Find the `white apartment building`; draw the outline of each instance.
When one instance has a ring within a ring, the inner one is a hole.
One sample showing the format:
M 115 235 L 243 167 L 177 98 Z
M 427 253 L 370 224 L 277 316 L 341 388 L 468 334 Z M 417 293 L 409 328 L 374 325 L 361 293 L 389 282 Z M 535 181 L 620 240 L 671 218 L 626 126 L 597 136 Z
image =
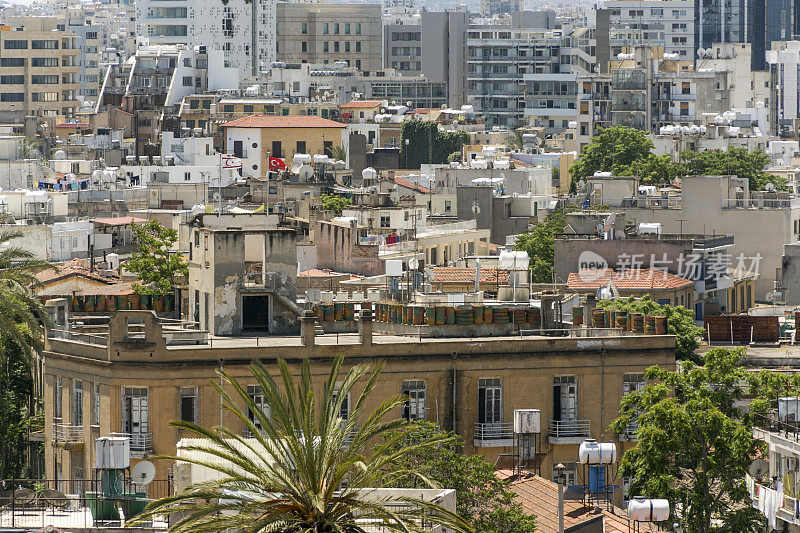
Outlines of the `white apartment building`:
M 790 134 L 797 132 L 800 121 L 800 41 L 775 42 L 775 49 L 766 51 L 766 58 L 769 65 L 772 82 L 772 92 L 770 100 L 769 111 L 773 128 L 772 132 L 777 134 L 784 133 Z
M 647 46 L 662 46 L 667 54 L 677 53 L 681 59 L 692 60 L 695 56 L 694 23 L 695 13 L 694 2 L 687 0 L 645 0 L 641 1 L 625 0 L 611 0 L 605 2 L 605 9 L 610 10 L 610 41 L 612 57 L 621 52 L 621 48 L 638 45 Z
M 136 2 L 136 36 L 141 43 L 185 44 L 190 47 L 203 46 L 210 50 L 220 50 L 224 52 L 226 65 L 238 67 L 240 76 L 257 75 L 264 69 L 269 67 L 276 57 L 276 0 L 254 0 L 248 3 L 244 0 L 231 0 L 226 3 L 216 0 L 143 0 Z

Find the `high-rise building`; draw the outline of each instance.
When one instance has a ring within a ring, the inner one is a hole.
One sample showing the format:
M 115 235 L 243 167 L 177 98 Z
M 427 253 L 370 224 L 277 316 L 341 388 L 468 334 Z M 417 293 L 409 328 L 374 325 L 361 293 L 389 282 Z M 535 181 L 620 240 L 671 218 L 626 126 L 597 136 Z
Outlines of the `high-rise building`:
M 421 64 L 422 72 L 430 82 L 446 83 L 448 88 L 448 106 L 457 107 L 466 103 L 466 33 L 469 22 L 469 13 L 463 10 L 455 10 L 443 12 L 422 12 L 421 22 L 422 58 Z
M 58 29 L 56 17 L 9 17 L 4 31 L 0 31 L 0 116 L 21 118 L 28 114 L 43 116 L 73 116 L 79 106 L 78 95 L 79 85 L 77 79 L 79 68 L 77 61 L 79 52 L 74 34 Z
M 191 47 L 204 46 L 210 50 L 223 50 L 227 65 L 238 67 L 240 76 L 256 75 L 270 66 L 275 59 L 275 5 L 275 0 L 231 0 L 227 3 L 217 0 L 142 0 L 136 2 L 136 33 L 139 41 L 154 44 L 185 44 Z
M 616 56 L 624 47 L 635 46 L 659 46 L 664 48 L 665 53 L 679 55 L 681 59 L 691 60 L 695 57 L 696 45 L 694 29 L 695 25 L 695 4 L 693 0 L 612 0 L 604 4 L 609 13 L 611 56 Z
M 278 2 L 276 10 L 276 56 L 278 61 L 289 63 L 310 63 L 325 64 L 343 61 L 360 70 L 369 71 L 382 69 L 381 40 L 381 4 L 334 4 Z
M 385 68 L 392 68 L 403 74 L 416 75 L 422 73 L 422 28 L 419 21 L 405 21 L 401 20 L 394 23 L 384 25 L 383 31 L 384 35 L 384 44 L 383 48 Z M 436 53 L 434 49 L 429 53 Z

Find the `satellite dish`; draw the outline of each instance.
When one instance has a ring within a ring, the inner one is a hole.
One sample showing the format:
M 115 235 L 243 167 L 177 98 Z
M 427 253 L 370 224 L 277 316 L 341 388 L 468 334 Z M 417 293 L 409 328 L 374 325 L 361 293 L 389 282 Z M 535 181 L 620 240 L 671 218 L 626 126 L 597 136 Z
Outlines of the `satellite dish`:
M 755 479 L 759 479 L 764 477 L 769 471 L 769 464 L 765 460 L 761 459 L 755 459 L 751 464 L 748 469 L 749 474 Z
M 297 162 L 292 163 L 290 167 L 290 172 L 295 175 L 299 174 L 299 172 L 302 166 L 303 166 L 302 162 L 297 161 Z
M 314 173 L 313 168 L 309 165 L 304 164 L 298 169 L 298 174 L 302 179 L 306 180 L 310 178 L 313 174 Z
M 414 270 L 418 270 L 419 266 L 419 260 L 416 258 L 413 258 L 409 259 L 408 264 L 409 269 Z
M 213 194 L 213 198 L 215 201 L 219 201 L 220 199 L 220 195 L 219 193 L 215 193 Z
M 472 209 L 473 214 L 479 214 L 481 210 L 480 207 L 477 202 L 473 202 Z
M 156 471 L 155 465 L 149 461 L 141 461 L 134 466 L 131 471 L 131 477 L 132 483 L 139 485 L 148 485 L 155 479 Z
M 389 196 L 392 202 L 394 203 L 398 203 L 400 198 L 399 192 L 395 190 L 391 192 Z
M 765 189 L 766 191 L 773 192 L 775 191 L 775 187 L 773 183 L 772 184 L 771 182 L 766 184 Z

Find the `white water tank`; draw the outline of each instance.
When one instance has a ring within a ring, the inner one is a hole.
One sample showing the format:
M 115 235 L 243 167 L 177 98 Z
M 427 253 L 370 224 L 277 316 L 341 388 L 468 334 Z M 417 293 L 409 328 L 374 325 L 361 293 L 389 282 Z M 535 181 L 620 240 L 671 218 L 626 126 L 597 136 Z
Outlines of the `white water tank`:
M 628 513 L 631 520 L 639 522 L 659 522 L 668 520 L 670 511 L 668 499 L 654 499 L 634 498 L 629 501 L 628 506 Z
M 115 270 L 119 268 L 120 262 L 120 258 L 118 254 L 112 252 L 106 255 L 106 261 L 109 269 Z
M 539 409 L 514 409 L 514 434 L 537 434 L 541 433 L 541 414 Z
M 365 180 L 373 180 L 375 179 L 377 175 L 377 171 L 373 168 L 371 167 L 367 167 L 362 170 L 362 179 Z
M 295 153 L 293 157 L 293 161 L 303 163 L 310 163 L 312 162 L 312 158 L 311 154 Z
M 114 437 L 109 436 L 96 438 L 96 469 L 127 469 L 130 465 L 130 441 L 129 437 L 122 437 L 118 436 Z
M 579 463 L 584 464 L 598 465 L 601 464 L 610 464 L 616 462 L 616 445 L 613 443 L 599 443 L 594 439 L 587 439 L 579 446 Z

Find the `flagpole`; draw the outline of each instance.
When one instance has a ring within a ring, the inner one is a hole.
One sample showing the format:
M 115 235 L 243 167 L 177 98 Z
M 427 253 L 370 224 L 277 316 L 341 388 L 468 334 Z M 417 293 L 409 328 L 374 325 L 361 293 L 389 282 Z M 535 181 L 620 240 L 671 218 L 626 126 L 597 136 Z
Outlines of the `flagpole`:
M 270 192 L 269 187 L 270 183 L 271 163 L 271 155 L 268 150 L 268 166 L 266 178 L 266 185 L 267 183 L 266 192 L 266 207 L 267 223 L 269 223 L 269 194 Z
M 221 226 L 221 213 L 222 215 L 221 207 L 221 186 L 222 164 L 222 155 L 220 152 L 219 161 L 218 187 L 218 207 L 217 211 L 218 219 L 218 230 Z

